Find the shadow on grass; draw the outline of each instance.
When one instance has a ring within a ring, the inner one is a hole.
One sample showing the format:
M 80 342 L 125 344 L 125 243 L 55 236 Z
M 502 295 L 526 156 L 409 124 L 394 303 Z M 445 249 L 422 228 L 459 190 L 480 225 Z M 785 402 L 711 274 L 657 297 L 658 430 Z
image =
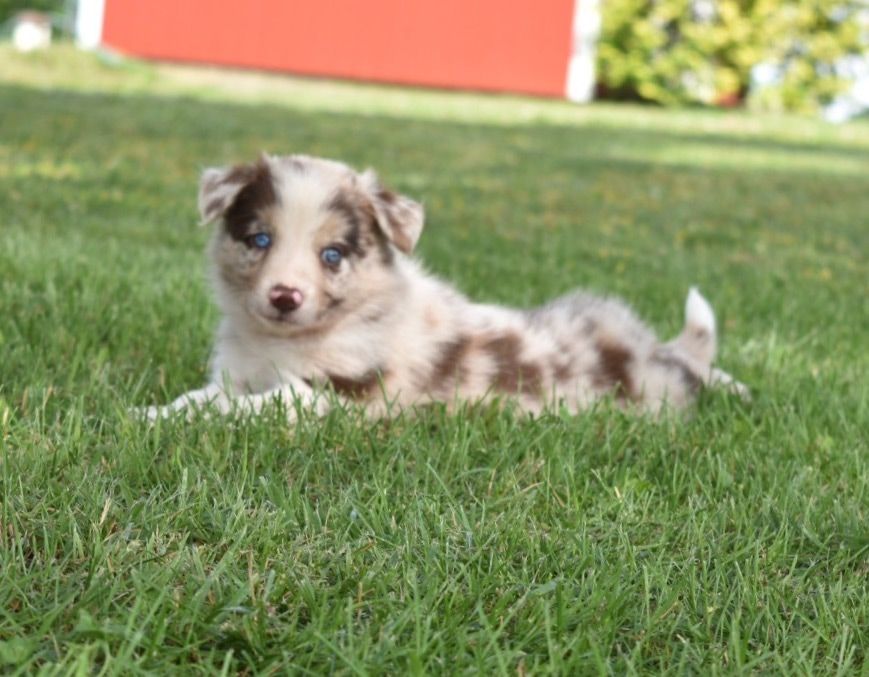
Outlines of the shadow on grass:
M 181 143 L 203 155 L 196 160 L 212 161 L 238 159 L 233 149 L 259 143 L 271 152 L 325 152 L 358 161 L 374 159 L 412 171 L 404 158 L 389 152 L 392 145 L 406 152 L 409 141 L 419 148 L 408 160 L 418 159 L 420 166 L 431 164 L 421 160 L 440 154 L 467 154 L 475 149 L 467 146 L 469 138 L 490 147 L 491 166 L 498 167 L 498 159 L 510 151 L 567 158 L 582 165 L 619 164 L 641 168 L 665 162 L 669 167 L 743 172 L 770 169 L 786 174 L 796 173 L 817 176 L 831 173 L 864 177 L 869 171 L 869 159 L 863 149 L 845 147 L 841 143 L 793 142 L 752 136 L 736 131 L 732 134 L 701 132 L 676 133 L 670 130 L 625 128 L 596 121 L 567 125 L 544 121 L 532 126 L 422 120 L 400 116 L 307 111 L 271 103 L 262 104 L 213 102 L 185 96 L 156 96 L 37 90 L 13 85 L 0 85 L 0 99 L 10 114 L 5 122 L 5 141 L 12 144 L 25 138 L 25 145 L 58 142 L 57 151 L 74 153 L 82 147 L 114 147 L 117 154 L 133 150 L 130 142 Z M 740 153 L 750 152 L 750 163 L 739 166 Z

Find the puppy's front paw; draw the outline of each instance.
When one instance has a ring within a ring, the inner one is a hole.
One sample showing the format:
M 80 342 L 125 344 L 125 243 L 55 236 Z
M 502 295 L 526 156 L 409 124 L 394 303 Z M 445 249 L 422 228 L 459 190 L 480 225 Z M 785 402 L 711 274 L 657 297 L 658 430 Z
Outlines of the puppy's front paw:
M 165 406 L 150 406 L 146 407 L 134 407 L 128 410 L 131 417 L 145 422 L 152 423 L 159 419 L 170 417 L 174 412 L 171 407 Z

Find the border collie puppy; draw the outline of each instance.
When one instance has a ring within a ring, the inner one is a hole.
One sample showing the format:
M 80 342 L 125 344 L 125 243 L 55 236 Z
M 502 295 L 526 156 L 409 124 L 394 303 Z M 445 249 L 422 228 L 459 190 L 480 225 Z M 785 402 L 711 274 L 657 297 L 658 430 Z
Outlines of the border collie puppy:
M 500 396 L 532 414 L 555 405 L 576 413 L 606 395 L 625 408 L 655 413 L 665 406 L 682 409 L 707 385 L 721 385 L 745 395 L 745 387 L 712 365 L 716 349 L 715 319 L 709 303 L 692 287 L 687 296 L 684 330 L 670 342 L 662 342 L 623 302 L 576 291 L 530 311 L 472 302 L 448 284 L 428 274 L 411 255 L 424 226 L 422 205 L 384 187 L 371 170 L 359 173 L 342 163 L 300 155 L 279 157 L 263 156 L 254 163 L 204 171 L 199 192 L 199 208 L 204 222 L 218 222 L 210 248 L 217 300 L 223 316 L 216 338 L 209 385 L 182 395 L 167 406 L 147 408 L 149 420 L 196 408 L 253 413 L 279 398 L 292 419 L 300 408 L 322 414 L 335 401 L 359 403 L 373 417 L 428 403 L 443 402 L 448 406 Z

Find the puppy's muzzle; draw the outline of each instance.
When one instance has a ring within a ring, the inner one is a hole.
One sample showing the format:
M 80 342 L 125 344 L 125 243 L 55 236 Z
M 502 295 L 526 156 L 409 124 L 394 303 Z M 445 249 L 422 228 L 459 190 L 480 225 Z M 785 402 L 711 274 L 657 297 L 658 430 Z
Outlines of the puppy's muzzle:
M 301 306 L 304 299 L 303 293 L 298 288 L 290 288 L 284 285 L 275 285 L 269 292 L 268 298 L 271 305 L 283 314 L 291 312 L 295 310 Z

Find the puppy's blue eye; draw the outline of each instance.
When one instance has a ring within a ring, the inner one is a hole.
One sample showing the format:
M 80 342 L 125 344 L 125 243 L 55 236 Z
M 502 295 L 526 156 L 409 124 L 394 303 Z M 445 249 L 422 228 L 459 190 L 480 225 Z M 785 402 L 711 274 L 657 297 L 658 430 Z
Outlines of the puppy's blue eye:
M 260 249 L 266 249 L 270 247 L 272 241 L 271 236 L 266 233 L 256 233 L 248 238 L 249 243 L 254 247 Z
M 320 258 L 325 264 L 333 267 L 339 265 L 343 257 L 342 251 L 335 247 L 326 247 L 321 251 Z

